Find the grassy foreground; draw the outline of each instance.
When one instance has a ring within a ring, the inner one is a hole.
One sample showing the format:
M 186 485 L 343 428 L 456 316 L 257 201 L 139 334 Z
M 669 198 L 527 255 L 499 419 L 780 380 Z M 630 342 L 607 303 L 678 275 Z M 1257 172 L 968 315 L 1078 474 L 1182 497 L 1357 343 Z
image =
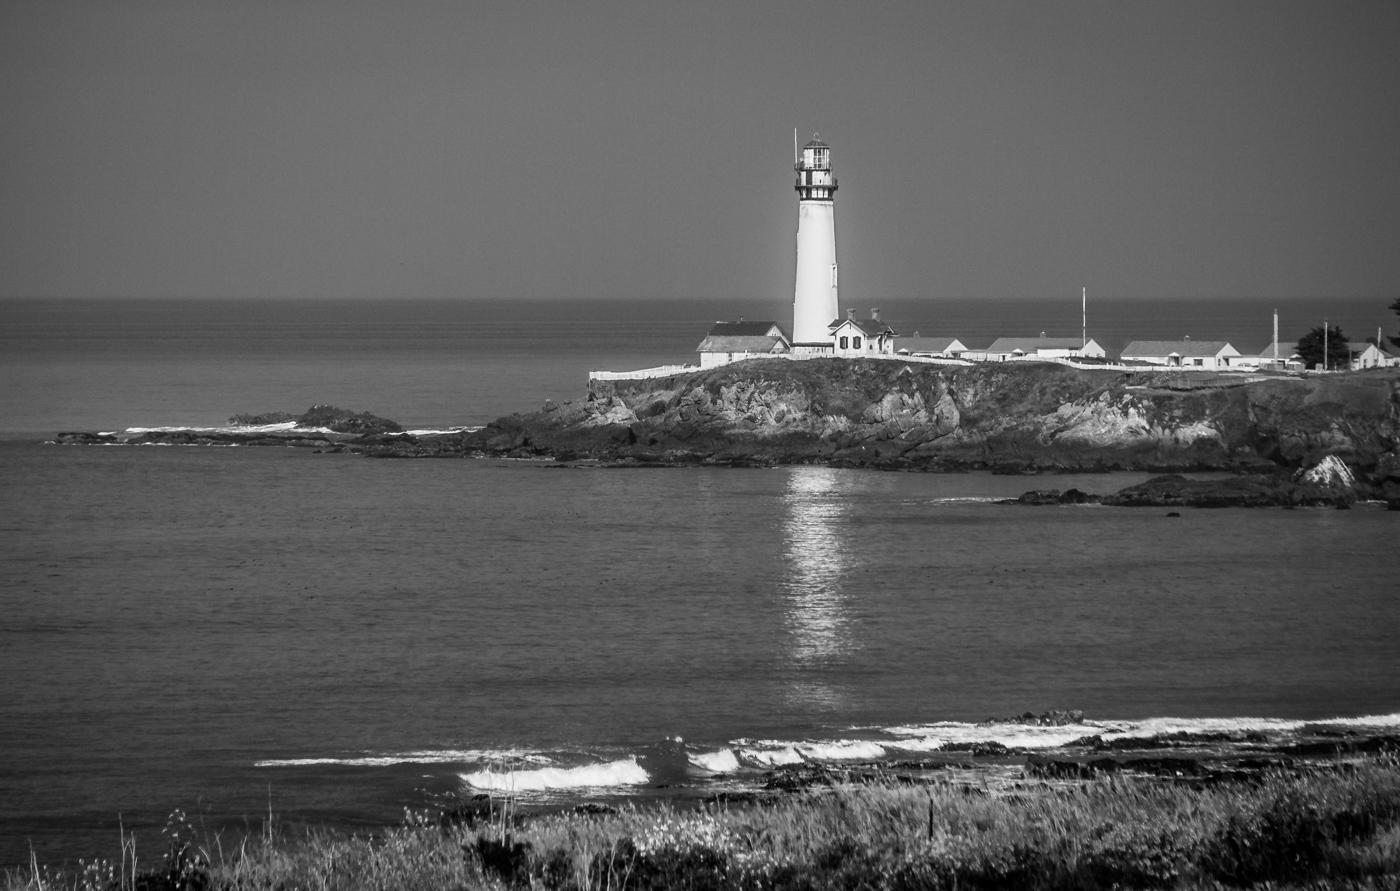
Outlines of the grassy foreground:
M 848 786 L 786 797 L 762 806 L 711 805 L 694 811 L 659 807 L 604 814 L 558 814 L 522 820 L 492 819 L 468 825 L 419 816 L 374 837 L 318 833 L 290 839 L 273 830 L 235 842 L 193 837 L 183 819 L 172 819 L 164 858 L 106 860 L 65 875 L 36 866 L 6 875 L 0 889 L 126 889 L 200 891 L 204 889 L 465 889 L 526 887 L 552 889 L 966 889 L 1225 888 L 1400 888 L 1400 761 L 1381 760 L 1295 774 L 1263 774 L 1250 781 L 1203 787 L 1119 777 L 1055 786 L 1037 785 L 1002 794 L 948 784 Z

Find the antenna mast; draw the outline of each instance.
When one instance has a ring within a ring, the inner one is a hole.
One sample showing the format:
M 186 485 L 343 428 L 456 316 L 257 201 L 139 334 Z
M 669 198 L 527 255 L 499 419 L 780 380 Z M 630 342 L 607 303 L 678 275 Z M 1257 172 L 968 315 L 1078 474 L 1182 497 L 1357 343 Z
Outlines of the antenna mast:
M 794 150 L 794 167 L 799 163 L 800 157 L 798 146 L 797 128 L 794 128 L 793 142 Z
M 1085 286 L 1082 290 L 1082 329 L 1081 333 L 1082 337 L 1081 346 L 1081 351 L 1087 344 L 1087 289 Z

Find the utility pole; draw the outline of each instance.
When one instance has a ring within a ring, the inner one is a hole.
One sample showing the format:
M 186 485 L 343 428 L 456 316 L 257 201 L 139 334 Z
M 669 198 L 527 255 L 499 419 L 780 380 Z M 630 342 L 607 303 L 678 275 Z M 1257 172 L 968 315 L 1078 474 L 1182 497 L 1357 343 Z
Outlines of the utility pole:
M 1325 373 L 1328 369 L 1328 319 L 1324 317 L 1324 343 L 1323 366 L 1323 370 Z

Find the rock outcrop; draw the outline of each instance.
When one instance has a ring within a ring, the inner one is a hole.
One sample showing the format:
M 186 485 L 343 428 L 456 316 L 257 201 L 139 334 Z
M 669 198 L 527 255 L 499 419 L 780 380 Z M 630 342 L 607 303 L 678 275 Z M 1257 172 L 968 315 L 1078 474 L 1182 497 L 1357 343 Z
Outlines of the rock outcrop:
M 401 432 L 402 427 L 396 422 L 378 417 L 368 412 L 358 413 L 327 404 L 315 404 L 304 414 L 296 415 L 286 412 L 274 412 L 254 415 L 240 414 L 229 419 L 230 425 L 243 426 L 261 426 L 294 422 L 298 427 L 315 428 L 325 428 L 338 433 L 356 434 Z
M 454 442 L 423 443 L 419 453 L 467 451 L 643 463 L 775 464 L 809 463 L 894 469 L 950 470 L 982 468 L 999 471 L 1148 469 L 1166 472 L 1192 470 L 1268 471 L 1314 466 L 1329 455 L 1375 484 L 1400 483 L 1400 372 L 1262 379 L 1229 388 L 1167 389 L 1161 372 L 1114 372 L 1035 363 L 938 366 L 890 360 L 755 360 L 667 378 L 592 383 L 587 399 L 499 420 Z

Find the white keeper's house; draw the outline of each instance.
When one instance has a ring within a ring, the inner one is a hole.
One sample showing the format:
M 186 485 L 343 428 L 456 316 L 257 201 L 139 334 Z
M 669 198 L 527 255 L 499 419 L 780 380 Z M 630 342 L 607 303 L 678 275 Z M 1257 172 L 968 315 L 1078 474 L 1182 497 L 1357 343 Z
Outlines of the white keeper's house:
M 791 340 L 775 321 L 746 321 L 742 319 L 735 322 L 716 322 L 697 348 L 701 358 L 701 368 L 709 368 L 744 359 L 786 355 L 791 349 Z
M 1241 353 L 1226 341 L 1193 341 L 1187 338 L 1180 341 L 1133 341 L 1123 351 L 1120 358 L 1124 361 L 1133 361 L 1163 366 L 1214 369 L 1243 365 Z M 1254 360 L 1247 364 L 1257 364 L 1257 357 L 1250 357 Z
M 878 355 L 894 355 L 894 343 L 898 333 L 879 318 L 880 309 L 871 309 L 871 318 L 862 320 L 855 319 L 855 309 L 849 309 L 847 318 L 834 320 L 828 325 L 835 356 L 855 358 Z
M 1000 337 L 985 352 L 986 361 L 1001 361 L 1029 356 L 1044 358 L 1105 358 L 1106 351 L 1092 339 L 1084 340 L 1078 338 L 1048 337 L 1042 332 L 1039 338 Z

